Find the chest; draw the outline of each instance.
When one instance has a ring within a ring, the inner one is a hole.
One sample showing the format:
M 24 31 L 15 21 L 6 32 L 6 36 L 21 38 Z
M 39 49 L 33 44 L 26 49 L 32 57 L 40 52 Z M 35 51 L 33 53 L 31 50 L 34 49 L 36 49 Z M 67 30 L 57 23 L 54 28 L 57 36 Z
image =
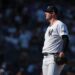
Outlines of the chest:
M 54 27 L 53 25 L 52 27 L 48 27 L 45 33 L 45 38 L 47 38 L 51 36 L 57 36 L 58 35 L 58 31 L 57 26 Z

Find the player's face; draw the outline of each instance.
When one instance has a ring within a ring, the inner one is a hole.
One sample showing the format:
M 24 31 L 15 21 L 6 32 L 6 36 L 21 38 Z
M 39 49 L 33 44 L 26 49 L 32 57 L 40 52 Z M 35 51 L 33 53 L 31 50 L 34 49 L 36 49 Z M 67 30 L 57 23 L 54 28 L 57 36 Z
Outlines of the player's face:
M 47 12 L 45 12 L 45 14 L 46 20 L 50 20 L 52 18 L 52 14 Z

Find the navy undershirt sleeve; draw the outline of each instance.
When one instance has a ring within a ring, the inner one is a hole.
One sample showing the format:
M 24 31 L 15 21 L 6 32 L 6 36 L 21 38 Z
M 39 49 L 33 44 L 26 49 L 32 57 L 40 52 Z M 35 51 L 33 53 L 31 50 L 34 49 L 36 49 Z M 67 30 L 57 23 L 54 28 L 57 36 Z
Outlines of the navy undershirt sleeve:
M 68 49 L 69 43 L 69 39 L 68 35 L 62 35 L 63 45 L 63 49 L 61 50 L 65 53 Z

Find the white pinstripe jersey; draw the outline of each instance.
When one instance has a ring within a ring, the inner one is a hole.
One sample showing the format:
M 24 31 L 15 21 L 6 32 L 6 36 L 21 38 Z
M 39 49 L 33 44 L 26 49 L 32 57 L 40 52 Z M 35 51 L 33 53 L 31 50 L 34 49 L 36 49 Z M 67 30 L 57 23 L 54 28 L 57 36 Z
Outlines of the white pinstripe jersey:
M 45 33 L 45 37 L 44 44 L 43 48 L 42 53 L 46 52 L 49 53 L 56 53 L 61 51 L 63 46 L 62 37 L 60 36 L 64 35 L 68 35 L 68 31 L 66 25 L 62 22 L 59 20 L 57 20 L 53 25 L 49 25 Z

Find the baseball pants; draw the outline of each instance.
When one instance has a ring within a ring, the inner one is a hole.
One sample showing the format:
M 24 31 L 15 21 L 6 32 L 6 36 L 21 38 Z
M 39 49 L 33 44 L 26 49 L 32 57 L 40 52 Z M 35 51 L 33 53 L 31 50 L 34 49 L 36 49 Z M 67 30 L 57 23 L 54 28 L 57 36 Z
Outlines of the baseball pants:
M 54 61 L 54 55 L 47 55 L 49 56 L 44 56 L 43 61 L 42 67 L 42 71 L 43 75 L 60 75 L 60 73 L 62 70 L 64 66 L 65 65 L 58 66 L 60 65 L 57 65 Z

